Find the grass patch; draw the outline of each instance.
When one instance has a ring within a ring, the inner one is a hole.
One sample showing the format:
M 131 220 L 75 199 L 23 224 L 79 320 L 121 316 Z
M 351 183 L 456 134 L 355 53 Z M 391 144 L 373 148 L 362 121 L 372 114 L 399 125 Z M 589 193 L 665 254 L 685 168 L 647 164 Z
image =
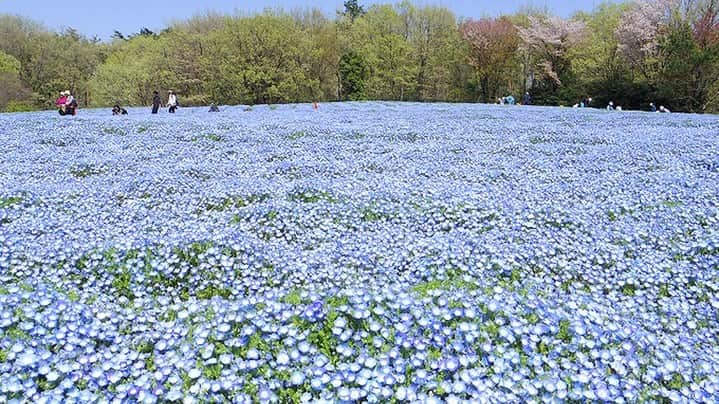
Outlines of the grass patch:
M 198 299 L 207 300 L 211 299 L 216 296 L 223 297 L 221 298 L 228 299 L 232 294 L 232 290 L 228 288 L 220 288 L 213 285 L 210 285 L 199 291 L 196 296 Z
M 565 343 L 571 343 L 572 339 L 572 335 L 570 329 L 570 324 L 569 320 L 561 319 L 559 325 L 559 330 L 557 334 L 557 338 Z
M 544 138 L 540 136 L 534 136 L 529 138 L 529 143 L 534 145 L 539 144 L 546 143 L 550 143 L 550 140 Z
M 112 282 L 112 286 L 118 296 L 123 296 L 130 300 L 133 300 L 135 296 L 132 290 L 131 281 L 132 275 L 129 269 L 125 267 L 120 273 L 116 275 Z
M 71 169 L 70 172 L 74 177 L 79 178 L 85 178 L 94 175 L 98 175 L 104 173 L 103 169 L 96 167 L 92 165 L 80 165 Z
M 671 296 L 669 292 L 669 289 L 667 284 L 661 284 L 659 288 L 658 296 L 663 298 Z
M 212 133 L 208 134 L 207 133 L 204 137 L 209 140 L 212 141 L 216 142 L 220 142 L 224 141 L 224 138 L 216 134 Z
M 661 202 L 661 205 L 668 208 L 672 208 L 684 206 L 682 201 L 678 201 L 666 200 Z
M 23 201 L 23 197 L 14 196 L 16 197 L 12 197 L 0 198 L 0 208 L 7 208 L 17 204 L 19 204 Z
M 217 201 L 209 202 L 205 204 L 205 211 L 212 211 L 221 212 L 236 208 L 240 208 L 248 206 L 252 204 L 263 202 L 269 199 L 271 195 L 265 194 L 253 194 L 248 196 L 234 195 L 225 197 Z M 201 213 L 200 211 L 195 213 Z
M 466 291 L 479 289 L 479 286 L 473 283 L 465 281 L 456 277 L 444 280 L 433 280 L 420 283 L 417 284 L 412 287 L 412 291 L 418 294 L 422 297 L 428 297 L 430 293 L 436 290 L 450 291 L 453 290 L 464 290 Z
M 218 363 L 219 364 L 215 364 L 204 367 L 203 372 L 204 375 L 207 379 L 212 380 L 219 380 L 221 376 L 222 372 L 222 365 Z
M 301 295 L 302 291 L 298 289 L 294 289 L 287 294 L 278 300 L 282 303 L 292 305 L 294 306 L 299 305 L 303 303 L 303 299 Z
M 306 191 L 299 191 L 288 194 L 288 199 L 291 201 L 306 203 L 316 203 L 320 201 L 327 201 L 331 203 L 336 203 L 338 200 L 329 193 L 325 191 L 308 190 Z
M 625 296 L 634 296 L 637 290 L 637 286 L 635 284 L 631 284 L 627 283 L 628 284 L 623 285 L 621 291 Z
M 289 140 L 297 140 L 301 138 L 306 136 L 308 134 L 304 131 L 295 131 L 288 135 L 287 138 Z
M 30 335 L 26 332 L 16 327 L 12 327 L 8 329 L 4 332 L 4 337 L 9 339 L 12 340 L 26 340 L 30 339 Z
M 333 324 L 339 315 L 332 309 L 321 326 L 315 325 L 310 332 L 307 338 L 307 341 L 316 347 L 323 354 L 328 358 L 333 365 L 337 364 L 339 360 L 339 356 L 336 349 L 338 343 L 333 334 L 332 333 Z
M 361 209 L 360 214 L 362 221 L 367 222 L 374 222 L 383 220 L 389 218 L 389 216 L 383 212 L 379 211 L 376 207 L 372 206 L 368 206 Z

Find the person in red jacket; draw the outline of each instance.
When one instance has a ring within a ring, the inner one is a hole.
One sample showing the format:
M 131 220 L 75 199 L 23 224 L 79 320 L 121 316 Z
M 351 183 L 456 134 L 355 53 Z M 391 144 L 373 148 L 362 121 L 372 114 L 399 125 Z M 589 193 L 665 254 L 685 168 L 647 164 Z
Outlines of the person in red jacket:
M 64 91 L 63 90 L 60 94 L 59 98 L 56 100 L 55 104 L 59 109 L 60 116 L 65 114 L 66 103 L 67 101 L 67 97 Z

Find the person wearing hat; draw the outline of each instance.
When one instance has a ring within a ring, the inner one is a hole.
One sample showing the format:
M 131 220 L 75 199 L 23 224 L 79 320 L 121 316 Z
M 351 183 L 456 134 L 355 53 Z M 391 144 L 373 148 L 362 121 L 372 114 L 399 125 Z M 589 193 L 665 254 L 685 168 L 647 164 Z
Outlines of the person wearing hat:
M 55 104 L 58 108 L 60 115 L 64 115 L 66 106 L 67 96 L 66 96 L 64 91 L 59 92 L 59 98 L 57 99 Z
M 167 104 L 169 113 L 175 113 L 177 106 L 177 98 L 175 94 L 171 89 L 167 92 L 169 93 L 168 100 Z
M 64 92 L 67 98 L 66 99 L 65 106 L 65 110 L 67 114 L 76 115 L 77 103 L 77 102 L 74 97 L 69 90 L 64 91 Z

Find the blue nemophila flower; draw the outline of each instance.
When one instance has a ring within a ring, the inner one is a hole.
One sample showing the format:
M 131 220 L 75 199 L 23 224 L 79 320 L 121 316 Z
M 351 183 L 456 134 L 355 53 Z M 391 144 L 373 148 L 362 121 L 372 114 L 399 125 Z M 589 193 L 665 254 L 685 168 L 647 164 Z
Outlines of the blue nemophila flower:
M 714 129 L 717 120 L 709 116 L 607 115 L 592 111 L 501 109 L 489 106 L 402 105 L 387 103 L 329 105 L 320 115 L 307 115 L 290 106 L 254 111 L 251 119 L 236 120 L 230 115 L 207 117 L 189 108 L 172 123 L 136 115 L 117 123 L 91 111 L 73 122 L 50 119 L 43 113 L 0 118 L 3 184 L 0 202 L 0 395 L 7 400 L 103 401 L 110 400 L 281 401 L 290 396 L 318 402 L 391 400 L 459 402 L 478 398 L 490 401 L 639 400 L 713 401 L 717 396 L 716 310 L 719 305 L 719 285 L 711 273 L 719 262 L 719 248 Z

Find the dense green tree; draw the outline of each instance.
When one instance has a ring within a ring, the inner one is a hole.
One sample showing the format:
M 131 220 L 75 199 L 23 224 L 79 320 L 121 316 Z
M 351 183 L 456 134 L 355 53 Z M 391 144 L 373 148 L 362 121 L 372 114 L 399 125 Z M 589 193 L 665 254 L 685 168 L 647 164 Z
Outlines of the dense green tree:
M 51 106 L 59 91 L 66 90 L 73 91 L 82 104 L 90 104 L 87 82 L 104 58 L 105 46 L 80 34 L 75 30 L 68 29 L 60 33 L 50 32 L 40 25 L 24 18 L 12 16 L 0 16 L 0 49 L 18 60 L 21 64 L 20 79 L 34 94 L 35 102 L 40 106 Z
M 359 4 L 358 0 L 348 0 L 344 2 L 344 15 L 349 18 L 352 22 L 356 19 L 365 14 L 365 11 L 363 6 Z
M 0 51 L 0 73 L 8 73 L 19 74 L 21 68 L 21 64 L 19 60 L 12 56 L 7 54 L 4 52 Z
M 8 108 L 8 104 L 14 102 L 26 105 L 30 99 L 30 91 L 25 87 L 20 78 L 21 63 L 12 56 L 0 51 L 0 112 Z
M 313 98 L 309 95 L 318 93 L 320 86 L 318 79 L 310 76 L 311 58 L 314 53 L 313 44 L 302 31 L 297 21 L 286 14 L 266 12 L 252 17 L 234 19 L 228 22 L 226 29 L 209 34 L 208 39 L 212 45 L 203 53 L 203 64 L 208 84 L 208 93 L 212 99 L 222 103 L 262 103 L 297 102 Z
M 647 99 L 649 90 L 638 75 L 633 72 L 630 65 L 622 57 L 618 48 L 618 42 L 615 33 L 622 17 L 628 8 L 627 4 L 604 3 L 600 5 L 590 14 L 580 14 L 576 17 L 585 23 L 586 29 L 581 42 L 573 49 L 570 57 L 572 61 L 572 69 L 577 80 L 575 87 L 576 97 L 570 101 L 577 103 L 582 99 L 592 97 L 594 106 L 605 106 L 610 100 L 621 106 L 632 108 L 647 108 Z
M 153 91 L 165 91 L 175 86 L 178 81 L 176 73 L 172 70 L 167 68 L 173 65 L 166 52 L 167 38 L 156 38 L 145 36 L 138 36 L 116 44 L 113 52 L 102 65 L 98 67 L 90 83 L 96 105 L 110 105 L 116 103 L 135 105 L 150 105 Z
M 339 73 L 341 85 L 341 99 L 346 100 L 361 100 L 366 98 L 365 90 L 368 71 L 364 61 L 357 53 L 350 51 L 341 56 L 339 67 Z

